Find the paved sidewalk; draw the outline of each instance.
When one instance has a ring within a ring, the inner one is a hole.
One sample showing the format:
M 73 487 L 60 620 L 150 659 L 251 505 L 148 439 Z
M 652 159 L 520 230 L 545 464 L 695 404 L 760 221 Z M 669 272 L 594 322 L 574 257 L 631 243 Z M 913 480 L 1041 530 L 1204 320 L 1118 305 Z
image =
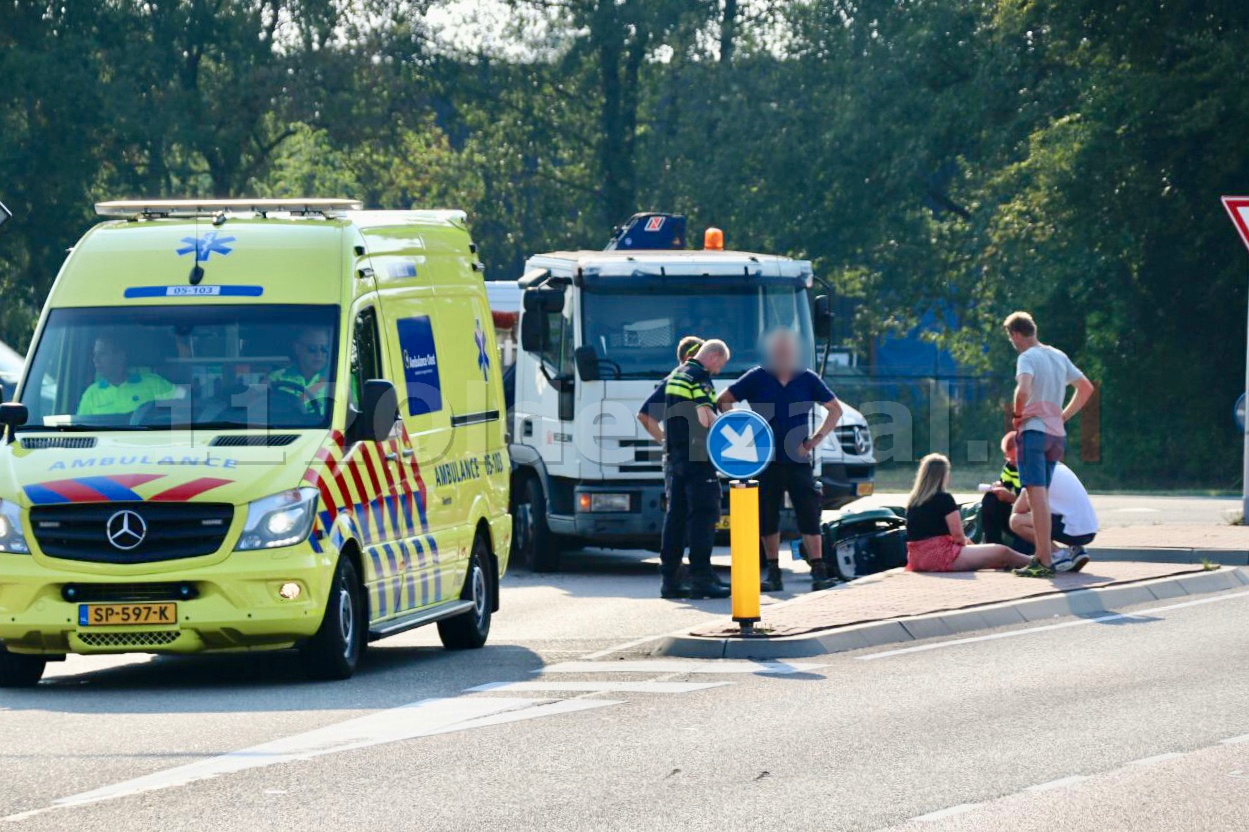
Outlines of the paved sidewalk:
M 1226 565 L 1249 565 L 1249 527 L 1226 525 L 1157 525 L 1112 528 L 1102 531 L 1088 549 L 1094 559 L 1107 560 L 1167 562 L 1172 563 L 1199 563 L 1202 559 Z
M 760 627 L 767 629 L 772 637 L 793 636 L 866 622 L 922 615 L 994 604 L 1038 596 L 1201 571 L 1198 565 L 1142 563 L 1094 563 L 1080 574 L 1061 574 L 1052 580 L 1021 578 L 1007 572 L 991 571 L 952 573 L 922 573 L 893 570 L 762 609 L 764 618 Z M 739 629 L 734 623 L 693 630 L 694 635 L 709 637 L 736 635 Z
M 1063 615 L 1094 615 L 1130 605 L 1249 586 L 1249 572 L 1226 568 L 1207 570 L 1196 564 L 1094 561 L 1082 574 L 1062 574 L 1051 580 L 1019 578 L 1007 572 L 947 573 L 915 573 L 895 570 L 763 608 L 762 637 L 742 638 L 738 626 L 727 619 L 666 639 L 658 653 L 691 657 L 782 658 L 815 655 L 1054 618 Z

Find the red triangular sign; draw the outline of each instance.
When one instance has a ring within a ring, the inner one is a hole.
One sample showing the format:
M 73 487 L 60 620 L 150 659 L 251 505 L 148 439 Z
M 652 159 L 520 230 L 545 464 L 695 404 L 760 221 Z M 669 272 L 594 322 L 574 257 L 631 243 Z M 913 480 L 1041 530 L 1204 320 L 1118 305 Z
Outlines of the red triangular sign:
M 1249 197 L 1223 196 L 1222 202 L 1245 245 L 1249 248 Z

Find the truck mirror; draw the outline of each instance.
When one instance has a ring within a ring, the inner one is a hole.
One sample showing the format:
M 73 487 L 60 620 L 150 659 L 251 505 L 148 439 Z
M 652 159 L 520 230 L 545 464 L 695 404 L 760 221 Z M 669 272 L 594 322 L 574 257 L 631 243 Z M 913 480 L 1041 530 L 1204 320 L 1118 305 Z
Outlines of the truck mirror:
M 832 306 L 830 298 L 826 295 L 820 295 L 815 298 L 813 328 L 816 335 L 822 339 L 827 339 L 831 336 L 832 326 Z
M 29 418 L 29 411 L 25 405 L 14 402 L 0 403 L 0 434 L 7 434 L 8 441 L 12 442 L 15 435 L 15 428 L 25 424 Z
M 375 379 L 365 381 L 361 398 L 361 411 L 355 422 L 359 426 L 356 438 L 361 441 L 376 442 L 385 441 L 390 435 L 399 416 L 397 394 L 392 381 Z
M 524 307 L 527 312 L 539 312 L 553 314 L 562 313 L 564 306 L 564 291 L 562 287 L 552 286 L 541 286 L 526 290 L 524 294 Z
M 577 372 L 582 381 L 600 381 L 600 370 L 598 358 L 593 346 L 583 345 L 574 350 L 574 360 Z
M 545 339 L 547 332 L 547 316 L 539 311 L 527 311 L 521 319 L 521 346 L 524 351 L 531 353 L 541 353 L 545 346 Z

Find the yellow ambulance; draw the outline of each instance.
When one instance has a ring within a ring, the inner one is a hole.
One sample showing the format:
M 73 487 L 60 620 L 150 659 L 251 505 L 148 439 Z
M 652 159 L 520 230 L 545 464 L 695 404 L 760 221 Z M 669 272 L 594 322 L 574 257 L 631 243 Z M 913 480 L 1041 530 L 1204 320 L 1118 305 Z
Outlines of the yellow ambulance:
M 366 211 L 349 199 L 109 202 L 95 206 L 108 219 L 89 231 L 67 257 L 43 310 L 23 378 L 0 418 L 0 686 L 34 685 L 49 662 L 70 653 L 157 653 L 296 648 L 313 678 L 347 678 L 372 640 L 434 622 L 447 648 L 480 648 L 487 638 L 511 537 L 501 375 L 479 259 L 461 211 Z

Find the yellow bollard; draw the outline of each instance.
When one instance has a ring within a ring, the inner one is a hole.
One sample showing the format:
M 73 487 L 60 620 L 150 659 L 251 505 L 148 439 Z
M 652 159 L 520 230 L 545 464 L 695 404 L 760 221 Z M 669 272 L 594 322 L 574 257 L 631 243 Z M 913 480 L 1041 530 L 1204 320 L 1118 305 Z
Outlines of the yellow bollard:
M 760 622 L 760 572 L 759 559 L 760 543 L 758 482 L 754 480 L 747 481 L 733 480 L 730 484 L 731 590 L 732 619 L 740 624 L 743 635 L 754 635 L 754 623 Z

